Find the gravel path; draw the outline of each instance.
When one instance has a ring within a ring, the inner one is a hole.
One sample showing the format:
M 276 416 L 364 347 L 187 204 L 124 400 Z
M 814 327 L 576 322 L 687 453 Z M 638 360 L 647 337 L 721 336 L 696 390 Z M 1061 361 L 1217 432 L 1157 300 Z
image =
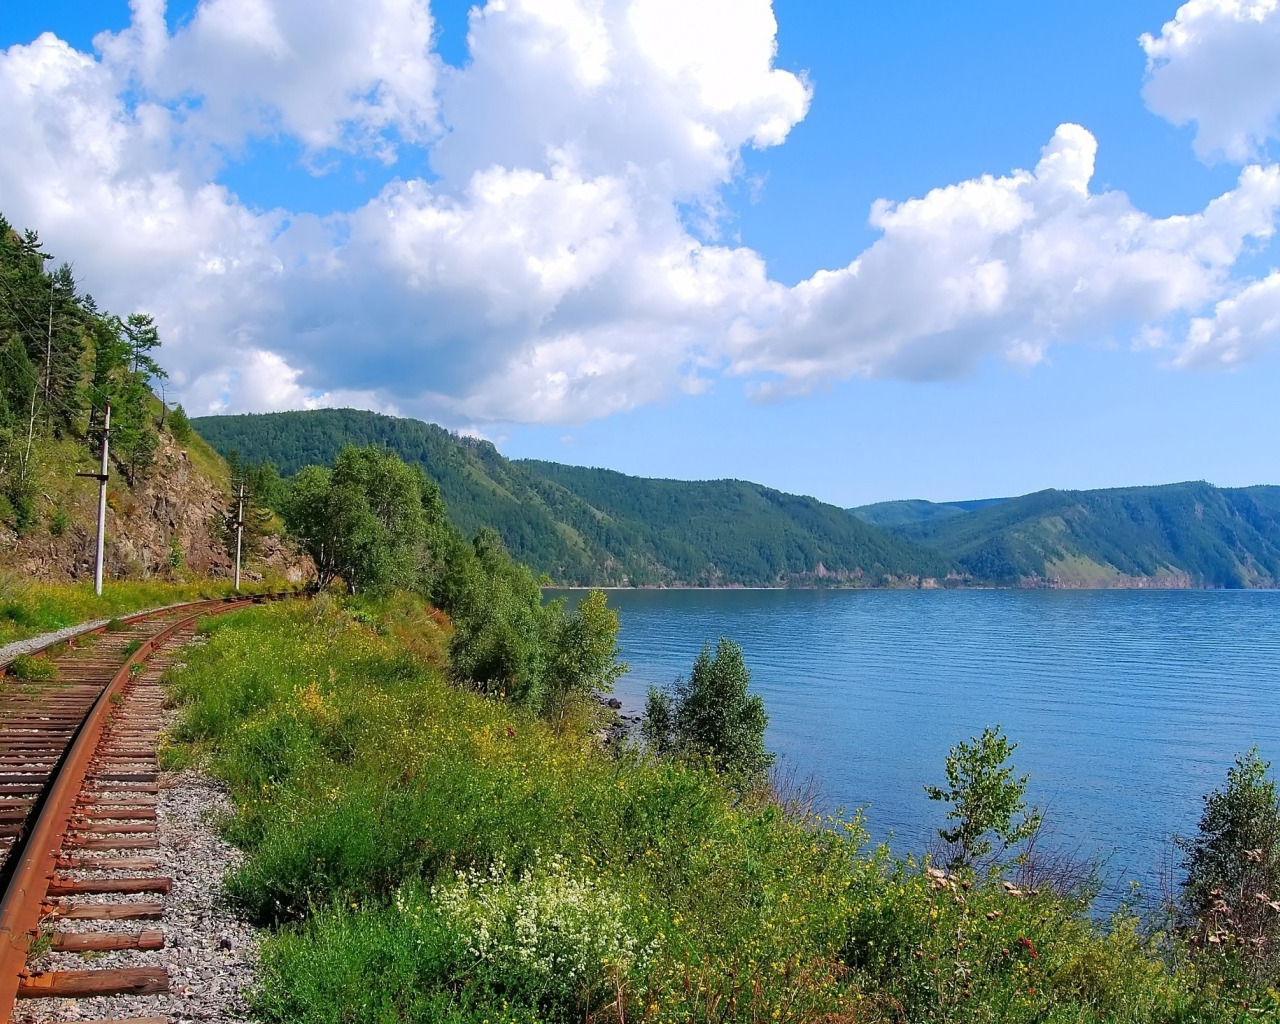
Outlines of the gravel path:
M 108 619 L 101 619 L 68 627 L 52 632 L 12 642 L 0 648 L 0 667 L 7 667 L 13 660 L 21 655 L 34 653 L 52 644 L 84 634 L 107 624 Z

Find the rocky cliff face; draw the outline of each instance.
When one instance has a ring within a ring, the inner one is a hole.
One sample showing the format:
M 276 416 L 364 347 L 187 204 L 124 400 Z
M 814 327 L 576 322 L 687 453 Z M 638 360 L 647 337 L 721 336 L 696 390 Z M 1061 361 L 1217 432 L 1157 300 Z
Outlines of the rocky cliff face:
M 105 576 L 116 579 L 179 577 L 188 574 L 228 578 L 234 572 L 233 549 L 228 546 L 225 525 L 234 512 L 227 487 L 199 468 L 189 453 L 166 434 L 162 434 L 154 462 L 130 489 L 122 475 L 113 470 L 109 485 L 106 523 Z M 10 530 L 0 531 L 0 563 L 25 578 L 71 581 L 92 577 L 96 530 L 97 484 L 91 480 L 68 481 L 66 472 L 58 476 L 65 489 L 44 495 L 44 512 L 38 525 L 19 536 Z M 247 579 L 276 576 L 298 583 L 312 572 L 311 561 L 277 536 L 264 536 L 249 546 L 243 561 Z

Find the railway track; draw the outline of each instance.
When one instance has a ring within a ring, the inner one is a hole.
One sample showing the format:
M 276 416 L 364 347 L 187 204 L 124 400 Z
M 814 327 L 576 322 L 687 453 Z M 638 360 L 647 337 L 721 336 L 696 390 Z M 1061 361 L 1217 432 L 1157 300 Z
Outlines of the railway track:
M 169 978 L 164 967 L 94 969 L 92 958 L 111 951 L 163 949 L 163 898 L 172 884 L 156 854 L 158 749 L 163 699 L 160 677 L 164 661 L 190 637 L 201 618 L 289 595 L 195 602 L 124 618 L 68 641 L 54 643 L 41 657 L 52 670 L 45 679 L 0 679 L 0 885 L 0 1020 L 10 1021 L 29 1000 L 68 1000 L 168 992 Z M 85 955 L 85 968 L 31 972 L 26 959 L 44 949 Z M 167 1024 L 169 1017 L 130 1019 L 132 1024 Z

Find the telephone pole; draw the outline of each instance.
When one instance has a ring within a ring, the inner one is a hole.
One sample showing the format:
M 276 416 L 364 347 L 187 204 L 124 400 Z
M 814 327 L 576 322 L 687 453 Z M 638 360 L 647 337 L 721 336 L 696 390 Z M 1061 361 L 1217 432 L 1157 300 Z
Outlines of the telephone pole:
M 105 521 L 108 474 L 108 460 L 111 408 L 109 400 L 105 405 L 104 423 L 102 436 L 100 472 L 96 474 L 90 473 L 77 473 L 76 476 L 94 478 L 99 481 L 99 494 L 94 584 L 95 594 L 101 597 L 103 586 L 103 577 Z
M 242 537 L 244 521 L 243 516 L 244 485 L 242 482 L 239 489 L 239 495 L 237 517 L 235 524 L 236 530 L 235 584 L 235 592 L 240 591 Z

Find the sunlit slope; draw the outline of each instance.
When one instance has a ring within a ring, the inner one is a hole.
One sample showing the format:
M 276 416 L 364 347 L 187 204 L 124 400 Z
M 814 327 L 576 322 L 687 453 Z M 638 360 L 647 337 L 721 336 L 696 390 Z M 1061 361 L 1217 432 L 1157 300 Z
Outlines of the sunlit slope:
M 1158 486 L 1085 491 L 1047 490 L 965 510 L 962 503 L 945 506 L 941 514 L 917 514 L 886 526 L 905 539 L 936 547 L 978 578 L 1007 582 L 1043 580 L 1074 586 L 1175 585 L 1198 587 L 1264 587 L 1280 585 L 1280 487 L 1218 488 L 1201 481 Z
M 839 508 L 808 497 L 788 494 L 745 481 L 725 480 L 691 482 L 633 477 L 607 470 L 528 461 L 516 464 L 542 479 L 545 499 L 553 503 L 558 495 L 571 495 L 574 501 L 556 509 L 582 535 L 597 541 L 604 550 L 632 552 L 644 565 L 661 566 L 679 579 L 713 583 L 772 583 L 799 577 L 816 582 L 844 577 L 875 582 L 884 575 L 942 577 L 952 568 L 949 562 L 936 554 L 858 521 Z M 590 512 L 586 519 L 579 515 L 584 507 Z
M 637 478 L 618 473 L 539 462 L 507 460 L 488 442 L 458 436 L 431 424 L 355 410 L 314 411 L 199 418 L 193 425 L 222 454 L 234 450 L 252 463 L 270 459 L 287 475 L 308 464 L 329 464 L 344 444 L 384 444 L 409 462 L 420 465 L 439 483 L 455 523 L 468 534 L 485 525 L 497 529 L 514 555 L 559 582 L 605 584 L 768 585 L 801 583 L 863 585 L 945 575 L 952 565 L 938 554 L 861 522 L 838 507 L 741 481 L 691 482 Z

